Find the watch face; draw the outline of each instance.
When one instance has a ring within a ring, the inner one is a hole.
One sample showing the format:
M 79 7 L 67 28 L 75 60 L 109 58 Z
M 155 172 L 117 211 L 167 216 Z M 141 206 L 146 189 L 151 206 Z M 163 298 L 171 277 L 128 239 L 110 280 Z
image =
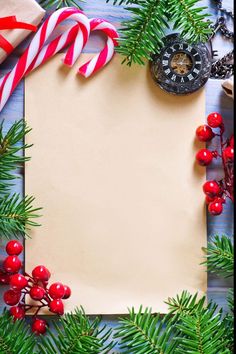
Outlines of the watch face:
M 211 60 L 209 52 L 205 44 L 191 45 L 185 42 L 176 34 L 165 37 L 165 46 L 162 51 L 154 56 L 151 65 L 151 70 L 154 80 L 165 90 L 171 93 L 178 94 L 186 94 L 194 92 L 203 86 L 209 78 L 211 69 Z

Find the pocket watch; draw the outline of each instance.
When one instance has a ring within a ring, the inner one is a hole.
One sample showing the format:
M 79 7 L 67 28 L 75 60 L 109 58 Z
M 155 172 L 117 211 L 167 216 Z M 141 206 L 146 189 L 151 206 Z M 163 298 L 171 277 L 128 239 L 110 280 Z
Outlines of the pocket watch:
M 164 45 L 161 51 L 157 54 L 153 55 L 152 59 L 150 63 L 152 76 L 155 82 L 164 90 L 170 93 L 178 95 L 190 94 L 198 90 L 205 85 L 211 73 L 211 69 L 212 57 L 206 45 L 202 43 L 190 44 L 185 41 L 177 34 L 172 34 L 164 37 Z

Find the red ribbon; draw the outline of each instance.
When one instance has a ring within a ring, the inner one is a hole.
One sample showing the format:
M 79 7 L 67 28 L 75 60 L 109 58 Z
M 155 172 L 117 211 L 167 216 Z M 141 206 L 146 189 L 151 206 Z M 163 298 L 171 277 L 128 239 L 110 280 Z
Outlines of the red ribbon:
M 16 16 L 8 16 L 10 17 L 6 17 L 0 18 L 0 30 L 17 29 L 24 29 L 29 30 L 35 32 L 37 31 L 37 26 L 30 24 L 22 22 L 17 21 Z M 0 34 L 0 48 L 1 48 L 8 54 L 10 54 L 13 50 L 14 48 L 10 42 Z

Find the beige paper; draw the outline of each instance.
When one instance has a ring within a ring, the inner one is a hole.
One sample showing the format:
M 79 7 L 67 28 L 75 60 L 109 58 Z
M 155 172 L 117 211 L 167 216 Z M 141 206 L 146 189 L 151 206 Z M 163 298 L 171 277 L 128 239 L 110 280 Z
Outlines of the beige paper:
M 43 206 L 42 227 L 33 230 L 32 239 L 26 242 L 26 269 L 29 273 L 37 264 L 45 264 L 53 274 L 52 281 L 60 281 L 69 285 L 73 291 L 71 299 L 65 302 L 67 312 L 82 304 L 88 314 L 118 314 L 127 313 L 127 307 L 150 306 L 156 311 L 166 312 L 167 306 L 162 302 L 185 289 L 191 292 L 206 292 L 206 274 L 204 268 L 198 264 L 202 261 L 201 247 L 206 245 L 206 226 L 201 183 L 205 180 L 204 169 L 196 170 L 194 163 L 195 152 L 194 137 L 196 127 L 204 121 L 204 91 L 185 97 L 176 97 L 163 92 L 154 84 L 146 67 L 121 67 L 118 55 L 105 69 L 92 78 L 87 80 L 76 76 L 77 67 L 69 69 L 63 67 L 58 56 L 26 78 L 25 111 L 27 121 L 33 130 L 28 137 L 28 143 L 34 143 L 31 153 L 32 161 L 27 164 L 25 179 L 26 194 L 35 195 L 38 205 Z M 82 54 L 82 63 L 88 57 Z
M 41 21 L 45 15 L 45 11 L 41 7 L 35 0 L 0 0 L 0 17 L 16 16 L 17 20 L 23 22 L 30 23 L 28 24 L 38 25 Z M 15 48 L 32 32 L 24 29 L 15 29 L 13 30 L 0 30 L 0 34 L 10 42 L 13 46 Z M 6 52 L 0 48 L 0 65 L 4 61 L 7 56 Z

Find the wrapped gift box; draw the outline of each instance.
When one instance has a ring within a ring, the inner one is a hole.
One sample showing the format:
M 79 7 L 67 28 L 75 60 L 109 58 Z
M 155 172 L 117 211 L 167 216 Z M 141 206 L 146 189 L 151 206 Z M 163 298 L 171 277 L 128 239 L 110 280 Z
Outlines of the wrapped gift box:
M 16 48 L 31 32 L 31 29 L 18 28 L 16 29 L 8 29 L 11 24 L 14 20 L 11 16 L 15 16 L 15 19 L 17 22 L 24 23 L 37 26 L 41 21 L 46 13 L 35 0 L 0 0 L 0 65 L 15 47 Z M 25 27 L 21 23 L 20 27 Z

